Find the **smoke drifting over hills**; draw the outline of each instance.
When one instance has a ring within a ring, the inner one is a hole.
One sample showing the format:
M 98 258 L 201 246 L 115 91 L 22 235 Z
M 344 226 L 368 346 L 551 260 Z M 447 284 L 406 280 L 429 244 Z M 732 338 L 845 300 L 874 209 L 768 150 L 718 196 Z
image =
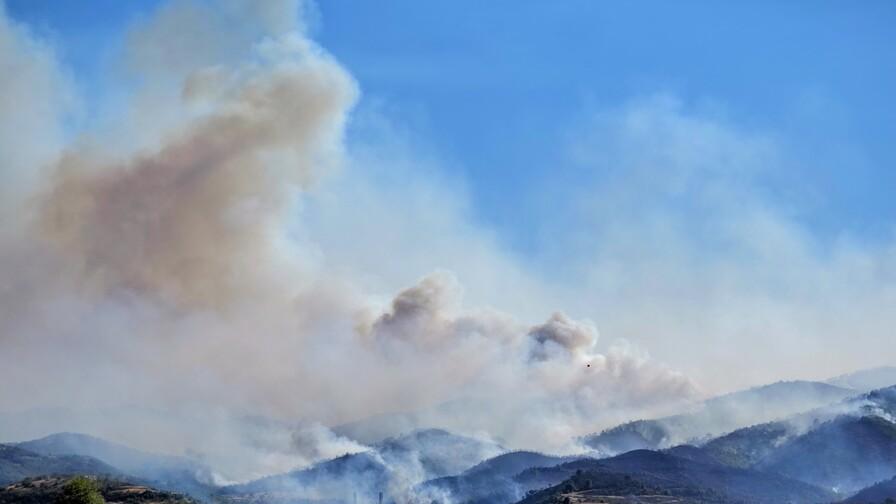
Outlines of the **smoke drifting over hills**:
M 495 309 L 465 307 L 459 282 L 451 272 L 437 271 L 397 294 L 390 306 L 381 307 L 382 292 L 368 292 L 364 283 L 318 255 L 311 236 L 297 239 L 290 233 L 302 223 L 301 201 L 347 160 L 342 133 L 359 91 L 348 72 L 303 34 L 300 25 L 283 25 L 299 8 L 291 2 L 227 2 L 215 9 L 200 3 L 172 2 L 135 26 L 123 55 L 124 65 L 138 80 L 121 115 L 98 127 L 71 131 L 70 86 L 51 49 L 4 15 L 0 20 L 0 63 L 16 69 L 1 82 L 4 216 L 0 246 L 3 280 L 0 307 L 2 389 L 0 407 L 6 410 L 58 407 L 82 430 L 157 449 L 192 446 L 232 480 L 258 476 L 345 451 L 364 449 L 320 427 L 385 413 L 430 410 L 432 423 L 500 436 L 510 445 L 561 451 L 574 434 L 592 430 L 595 422 L 694 399 L 697 388 L 688 378 L 622 345 L 599 353 L 595 325 L 557 313 L 535 328 Z M 441 404 L 477 404 L 477 412 L 439 413 Z M 117 406 L 135 408 L 133 413 L 101 414 Z M 284 419 L 284 423 L 246 419 L 248 415 Z M 361 250 L 377 245 L 360 239 L 350 245 Z M 31 428 L 67 429 L 37 422 Z M 546 318 L 557 307 L 544 307 Z

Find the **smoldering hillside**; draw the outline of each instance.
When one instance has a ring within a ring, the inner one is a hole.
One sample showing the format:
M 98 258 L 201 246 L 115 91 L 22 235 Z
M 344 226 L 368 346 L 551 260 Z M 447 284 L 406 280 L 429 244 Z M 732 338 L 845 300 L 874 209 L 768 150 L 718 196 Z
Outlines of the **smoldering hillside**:
M 117 117 L 81 132 L 64 126 L 71 110 L 62 96 L 70 85 L 52 50 L 11 19 L 2 18 L 3 57 L 24 68 L 2 84 L 21 95 L 3 105 L 10 118 L 29 116 L 27 104 L 59 104 L 29 121 L 27 135 L 58 140 L 37 145 L 4 140 L 8 159 L 4 173 L 5 204 L 0 253 L 4 275 L 0 324 L 4 348 L 0 361 L 6 382 L 0 404 L 30 420 L 10 424 L 10 435 L 26 437 L 76 429 L 159 450 L 195 450 L 228 479 L 247 479 L 310 462 L 354 445 L 330 434 L 312 435 L 302 443 L 280 443 L 293 429 L 265 425 L 337 425 L 385 414 L 423 412 L 428 425 L 493 436 L 513 447 L 565 450 L 575 435 L 638 411 L 657 410 L 695 398 L 697 388 L 688 378 L 624 346 L 596 351 L 597 331 L 591 321 L 575 320 L 545 305 L 542 323 L 533 327 L 493 309 L 465 305 L 462 286 L 450 271 L 436 271 L 388 298 L 319 256 L 310 239 L 295 239 L 294 230 L 302 225 L 302 199 L 339 170 L 348 157 L 342 137 L 360 90 L 348 73 L 289 20 L 299 7 L 291 2 L 233 3 L 219 9 L 195 2 L 172 2 L 134 27 L 121 57 L 136 83 Z M 45 407 L 65 413 L 40 416 Z M 358 242 L 352 245 L 362 250 L 377 243 Z M 160 50 L 176 42 L 178 51 Z

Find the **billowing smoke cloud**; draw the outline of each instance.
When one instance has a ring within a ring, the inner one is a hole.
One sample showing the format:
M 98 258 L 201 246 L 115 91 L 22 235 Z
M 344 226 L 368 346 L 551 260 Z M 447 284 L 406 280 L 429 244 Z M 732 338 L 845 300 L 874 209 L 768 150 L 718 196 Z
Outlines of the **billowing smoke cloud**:
M 22 223 L 0 240 L 4 276 L 0 324 L 1 407 L 10 410 L 50 407 L 68 408 L 62 418 L 78 426 L 39 422 L 15 431 L 23 436 L 77 428 L 139 446 L 178 451 L 188 448 L 211 463 L 227 479 L 245 479 L 364 448 L 323 428 L 380 414 L 412 413 L 415 426 L 439 426 L 501 437 L 509 446 L 564 450 L 573 437 L 608 422 L 695 397 L 692 381 L 623 345 L 599 353 L 595 325 L 557 313 L 535 328 L 499 310 L 466 307 L 460 281 L 447 270 L 428 275 L 381 307 L 382 296 L 315 246 L 315 236 L 294 236 L 301 227 L 303 199 L 353 158 L 341 137 L 358 92 L 351 76 L 292 23 L 297 7 L 289 2 L 232 2 L 217 10 L 197 2 L 173 2 L 134 28 L 124 62 L 140 81 L 118 119 L 85 131 L 57 151 L 54 146 L 16 145 L 5 113 L 0 144 L 11 148 L 3 182 L 29 198 L 3 214 Z M 4 17 L 0 19 L 0 62 L 12 58 L 29 68 L 1 84 L 23 90 L 35 78 L 49 83 L 17 99 L 40 106 L 67 103 L 67 89 L 50 51 Z M 47 117 L 26 131 L 29 138 L 56 137 L 62 112 L 37 110 Z M 379 246 L 375 239 L 347 238 L 353 251 Z M 246 421 L 247 415 L 283 421 Z M 389 251 L 401 265 L 403 249 Z M 387 233 L 373 220 L 365 226 Z M 351 209 L 351 194 L 339 202 Z
M 186 309 L 216 306 L 251 294 L 243 289 L 257 287 L 258 277 L 283 274 L 274 246 L 290 187 L 303 187 L 318 169 L 326 168 L 347 107 L 352 102 L 353 86 L 347 75 L 334 63 L 312 54 L 307 42 L 292 36 L 276 42 L 277 59 L 196 78 L 213 79 L 218 96 L 209 97 L 211 112 L 170 133 L 167 142 L 153 152 L 135 154 L 121 161 L 104 162 L 82 151 L 68 152 L 56 168 L 56 178 L 43 204 L 42 229 L 69 261 L 82 267 L 84 276 L 103 291 L 125 289 L 151 295 Z M 195 79 L 188 81 L 189 97 L 196 100 Z
M 535 341 L 538 347 L 533 355 L 535 359 L 546 360 L 553 348 L 561 349 L 574 355 L 586 352 L 594 347 L 597 340 L 597 330 L 592 323 L 574 321 L 562 313 L 554 313 L 547 322 L 531 329 L 530 335 Z

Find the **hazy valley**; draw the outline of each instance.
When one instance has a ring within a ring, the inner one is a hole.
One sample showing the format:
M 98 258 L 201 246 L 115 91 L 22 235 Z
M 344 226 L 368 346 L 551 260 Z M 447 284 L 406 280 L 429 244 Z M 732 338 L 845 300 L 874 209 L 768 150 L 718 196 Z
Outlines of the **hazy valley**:
M 472 437 L 435 428 L 419 429 L 364 445 L 360 452 L 348 453 L 287 472 L 235 484 L 216 483 L 215 468 L 189 456 L 151 454 L 84 434 L 60 433 L 33 440 L 12 442 L 0 446 L 0 502 L 41 502 L 58 489 L 66 476 L 87 475 L 99 478 L 110 502 L 174 502 L 178 499 L 220 503 L 353 503 L 358 502 L 474 504 L 555 503 L 835 503 L 881 503 L 896 496 L 896 386 L 880 386 L 893 378 L 893 367 L 860 372 L 853 383 L 865 388 L 847 388 L 844 378 L 821 382 L 781 382 L 713 398 L 690 406 L 687 411 L 673 416 L 629 422 L 578 439 L 580 449 L 572 453 L 552 454 L 513 450 L 482 434 Z M 127 484 L 138 487 L 131 500 L 119 500 Z

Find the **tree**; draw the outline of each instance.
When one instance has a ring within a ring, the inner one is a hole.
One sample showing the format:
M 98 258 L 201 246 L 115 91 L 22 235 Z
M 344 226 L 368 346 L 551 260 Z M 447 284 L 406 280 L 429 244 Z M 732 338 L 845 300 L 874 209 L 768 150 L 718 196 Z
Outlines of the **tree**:
M 55 504 L 105 504 L 105 500 L 101 494 L 95 481 L 83 476 L 78 476 L 73 478 L 65 484 L 61 493 L 57 499 Z

